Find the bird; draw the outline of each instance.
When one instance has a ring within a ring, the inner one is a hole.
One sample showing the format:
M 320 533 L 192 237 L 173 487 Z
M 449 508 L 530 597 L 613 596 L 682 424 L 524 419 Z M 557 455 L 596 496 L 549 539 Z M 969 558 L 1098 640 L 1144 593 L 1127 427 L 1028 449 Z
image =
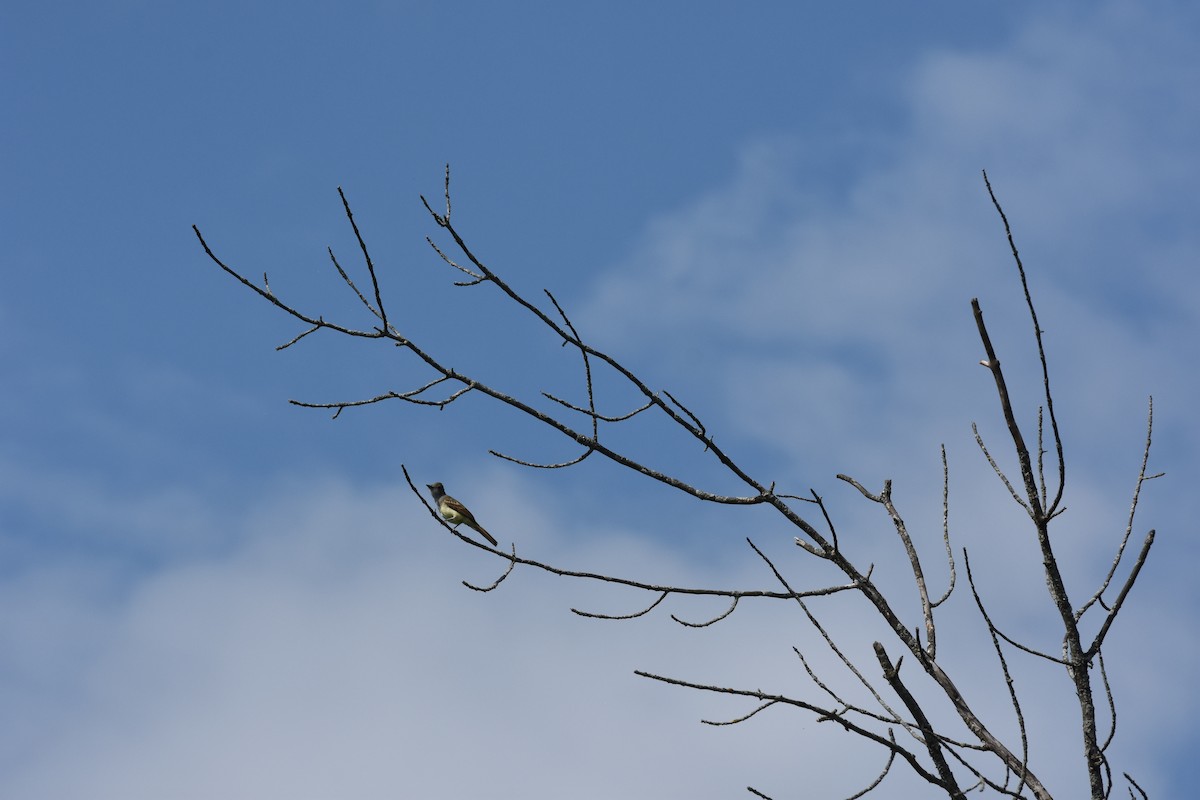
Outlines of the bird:
M 479 524 L 469 509 L 459 501 L 445 493 L 444 486 L 440 481 L 427 485 L 442 517 L 456 527 L 460 524 L 464 524 L 478 532 L 493 546 L 498 546 L 498 541 Z

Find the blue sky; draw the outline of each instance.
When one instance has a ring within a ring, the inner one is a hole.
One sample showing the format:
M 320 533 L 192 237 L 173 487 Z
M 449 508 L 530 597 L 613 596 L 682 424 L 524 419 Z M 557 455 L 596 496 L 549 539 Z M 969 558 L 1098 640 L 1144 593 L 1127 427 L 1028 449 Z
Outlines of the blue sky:
M 969 298 L 980 296 L 1026 421 L 1036 412 L 1033 352 L 1007 247 L 979 175 L 986 167 L 1014 226 L 1045 328 L 1071 471 L 1059 540 L 1077 596 L 1090 594 L 1124 526 L 1153 393 L 1156 445 L 1135 536 L 1154 526 L 1159 538 L 1108 655 L 1121 713 L 1113 757 L 1156 797 L 1190 786 L 1200 601 L 1190 570 L 1199 549 L 1189 509 L 1200 439 L 1191 351 L 1200 339 L 1197 216 L 1200 14 L 1187 3 L 957 4 L 609 4 L 589 10 L 558 3 L 169 4 L 126 1 L 10 8 L 0 29 L 3 284 L 0 300 L 0 361 L 7 376 L 0 447 L 0 796 L 22 798 L 741 796 L 749 783 L 772 795 L 845 796 L 862 787 L 836 768 L 881 760 L 802 717 L 780 713 L 721 730 L 696 723 L 750 709 L 635 679 L 635 667 L 711 682 L 808 692 L 790 646 L 817 647 L 791 609 L 749 608 L 704 633 L 679 629 L 664 613 L 620 626 L 576 619 L 569 606 L 628 612 L 644 599 L 520 572 L 490 596 L 464 590 L 459 580 L 489 581 L 496 565 L 433 528 L 400 480 L 401 462 L 422 482 L 441 480 L 524 553 L 568 566 L 698 584 L 769 586 L 770 578 L 743 545 L 748 534 L 815 586 L 834 580 L 789 546 L 791 532 L 767 515 L 714 510 L 598 463 L 553 473 L 530 472 L 487 456 L 490 446 L 535 460 L 564 460 L 574 451 L 525 422 L 472 398 L 441 412 L 387 405 L 330 418 L 285 401 L 351 399 L 424 383 L 417 366 L 388 350 L 317 336 L 276 354 L 300 329 L 217 271 L 194 241 L 194 223 L 223 258 L 311 312 L 366 325 L 327 263 L 326 246 L 359 268 L 335 188 L 347 191 L 403 331 L 503 389 L 575 391 L 576 364 L 485 287 L 462 290 L 423 242 L 436 232 L 417 197 L 440 195 L 443 164 L 452 163 L 456 222 L 483 260 L 526 293 L 552 289 L 586 336 L 682 398 L 755 476 L 826 495 L 868 562 L 898 557 L 890 525 L 833 477 L 844 471 L 875 487 L 890 476 L 914 529 L 940 550 L 940 443 L 950 455 L 955 543 L 977 552 L 1009 628 L 1054 648 L 1041 578 L 1019 515 L 973 445 L 971 421 L 997 446 L 1002 430 L 970 316 Z M 1071 711 L 1047 693 L 1060 681 L 1024 664 L 1053 789 L 1074 796 Z M 738 488 L 675 437 L 641 425 L 613 440 L 718 492 Z M 983 653 L 969 648 L 955 663 L 982 699 L 1003 691 Z M 831 603 L 827 621 L 854 631 L 854 611 Z M 680 601 L 669 610 L 699 620 L 713 609 Z M 946 625 L 975 624 L 967 595 Z M 616 411 L 629 396 L 607 383 L 600 397 Z

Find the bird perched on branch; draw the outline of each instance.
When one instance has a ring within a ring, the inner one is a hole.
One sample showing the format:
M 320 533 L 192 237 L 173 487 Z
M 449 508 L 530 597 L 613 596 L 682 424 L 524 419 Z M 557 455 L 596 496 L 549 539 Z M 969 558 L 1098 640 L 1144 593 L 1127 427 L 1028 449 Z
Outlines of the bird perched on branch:
M 481 534 L 492 546 L 498 546 L 497 540 L 484 529 L 476 520 L 470 510 L 459 501 L 445 493 L 443 483 L 437 482 L 427 485 L 442 517 L 456 527 L 460 524 L 464 524 Z

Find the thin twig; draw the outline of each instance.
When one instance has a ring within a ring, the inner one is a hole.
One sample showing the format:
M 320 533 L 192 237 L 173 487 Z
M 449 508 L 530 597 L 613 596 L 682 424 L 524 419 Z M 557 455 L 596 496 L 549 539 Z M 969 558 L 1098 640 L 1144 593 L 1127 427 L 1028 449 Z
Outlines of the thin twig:
M 945 594 L 931 604 L 934 608 L 938 607 L 950 597 L 955 588 L 956 582 L 956 566 L 950 541 L 949 526 L 949 479 L 948 464 L 945 445 L 940 447 L 943 470 L 943 495 L 942 499 L 943 511 L 943 540 L 946 551 L 949 569 L 949 582 Z
M 346 216 L 352 227 L 365 261 L 373 287 L 378 315 L 384 329 L 388 328 L 387 314 L 383 304 L 378 278 L 375 267 L 367 247 L 356 222 L 347 199 L 340 185 L 337 192 L 341 198 Z
M 1049 414 L 1058 462 L 1059 482 L 1054 498 L 1045 508 L 1046 516 L 1052 516 L 1061 501 L 1065 486 L 1065 460 L 1063 444 L 1054 408 L 1053 398 L 1050 386 L 1049 370 L 1042 335 L 1023 263 L 1020 258 L 1008 220 L 993 190 L 985 169 L 983 175 L 987 190 L 995 208 L 1002 220 L 1012 255 L 1017 266 L 1024 295 L 1034 331 L 1042 371 L 1044 395 L 1046 400 L 1046 407 Z
M 1005 474 L 1000 468 L 988 449 L 978 431 L 977 425 L 973 422 L 972 429 L 977 445 L 985 456 L 989 464 L 1008 490 L 1013 499 L 1032 516 L 1033 512 L 1027 502 L 1021 498 Z
M 977 607 L 986 624 L 996 654 L 1001 667 L 1003 676 L 1017 722 L 1021 741 L 1022 767 L 1019 773 L 1021 783 L 1015 793 L 1019 794 L 1024 785 L 1024 777 L 1028 762 L 1029 752 L 1027 731 L 1022 710 L 1013 679 L 997 635 L 998 631 L 986 610 L 973 579 L 967 550 L 964 547 L 964 565 L 967 572 L 968 583 Z
M 715 721 L 700 719 L 701 723 L 715 727 L 735 725 L 745 721 L 756 715 L 760 712 L 776 704 L 778 702 L 773 700 L 764 703 L 756 708 L 751 712 L 740 717 L 725 721 Z
M 623 615 L 610 615 L 599 613 L 587 612 L 574 608 L 569 609 L 574 613 L 582 617 L 609 620 L 625 620 L 634 619 L 646 615 L 655 608 L 667 598 L 671 592 L 669 590 L 663 592 L 659 597 L 643 610 L 629 614 Z
M 820 633 L 829 648 L 839 659 L 847 669 L 872 696 L 880 706 L 886 710 L 892 720 L 909 728 L 908 724 L 903 722 L 901 716 L 894 711 L 870 682 L 838 646 L 829 633 L 798 595 L 795 599 L 812 626 Z M 780 583 L 790 594 L 795 595 L 789 583 L 770 558 L 765 555 L 748 537 L 746 542 L 767 565 Z M 910 728 L 909 733 L 916 734 Z M 860 581 L 859 589 L 863 584 Z
M 667 684 L 709 692 L 754 698 L 758 700 L 789 705 L 810 711 L 823 719 L 834 722 L 847 731 L 881 745 L 905 759 L 913 770 L 923 779 L 936 785 L 941 785 L 938 777 L 924 768 L 912 752 L 890 740 L 868 729 L 858 725 L 829 710 L 803 701 L 777 694 L 771 694 L 758 690 L 741 689 L 696 683 L 660 675 L 641 670 L 634 670 L 635 675 Z
M 1119 593 L 1111 609 L 1106 616 L 1099 631 L 1083 655 L 1088 661 L 1098 653 L 1109 630 L 1112 623 L 1121 609 L 1126 598 L 1137 578 L 1145 562 L 1156 535 L 1155 530 L 1151 529 L 1148 533 L 1128 576 Z
M 926 651 L 931 660 L 936 659 L 936 630 L 933 614 L 933 608 L 928 593 L 922 567 L 915 547 L 907 531 L 906 524 L 892 501 L 892 483 L 890 479 L 885 480 L 882 492 L 878 495 L 874 495 L 852 477 L 838 473 L 837 478 L 855 487 L 868 499 L 883 506 L 891 519 L 907 555 L 921 603 L 922 613 L 927 638 Z
M 857 800 L 866 795 L 880 785 L 889 772 L 894 762 L 896 752 L 893 750 L 889 752 L 888 758 L 882 770 L 872 783 L 860 791 L 844 799 L 846 800 Z M 888 733 L 889 738 L 894 743 L 896 743 L 892 732 L 889 728 Z
M 1101 597 L 1111 583 L 1120 563 L 1133 530 L 1134 520 L 1143 485 L 1148 481 L 1161 477 L 1163 473 L 1151 475 L 1146 474 L 1152 439 L 1153 425 L 1153 397 L 1150 397 L 1148 403 L 1147 428 L 1142 460 L 1135 485 L 1125 531 L 1111 565 L 1099 588 L 1093 596 L 1079 608 L 1075 615 L 1076 621 L 1080 620 L 1086 611 L 1095 603 L 1102 602 Z
M 320 324 L 314 324 L 311 328 L 307 329 L 287 342 L 276 347 L 276 351 L 281 351 L 290 347 L 310 334 L 318 330 L 322 327 Z
M 1098 663 L 1106 698 L 1110 713 L 1111 723 L 1110 731 L 1100 749 L 1104 753 L 1111 744 L 1115 736 L 1117 725 L 1117 717 L 1114 698 L 1112 692 L 1111 685 L 1108 678 L 1102 650 L 1097 653 Z
M 1137 783 L 1130 775 L 1127 771 L 1122 774 L 1128 782 L 1139 792 L 1143 800 L 1148 800 L 1148 795 Z M 1134 796 L 1131 789 L 1130 796 L 1132 799 Z
M 539 469 L 558 469 L 573 466 L 581 462 L 596 451 L 595 448 L 585 448 L 580 455 L 567 461 L 554 463 L 543 463 L 524 460 L 508 455 L 493 449 L 488 450 L 489 454 L 506 461 L 530 468 Z
M 465 580 L 462 581 L 463 585 L 473 590 L 480 592 L 489 592 L 497 588 L 513 571 L 517 562 L 515 544 L 512 544 L 511 551 L 512 558 L 509 559 L 509 564 L 505 571 L 491 584 L 485 587 L 475 585 Z
M 327 250 L 332 262 L 343 281 L 347 284 L 371 314 L 382 321 L 380 313 L 367 299 L 357 287 L 346 271 L 342 268 L 330 246 Z
M 766 590 L 733 590 L 657 585 L 609 575 L 564 569 L 492 548 L 462 533 L 456 528 L 449 525 L 435 508 L 429 504 L 413 482 L 405 465 L 401 465 L 402 473 L 412 492 L 435 520 L 440 525 L 463 541 L 499 556 L 511 562 L 532 567 L 556 575 L 610 583 L 651 592 L 698 596 L 709 596 L 734 598 L 760 598 L 785 600 L 829 595 L 858 588 L 853 584 L 826 587 L 798 592 L 781 592 Z
M 591 410 L 580 407 L 547 392 L 542 392 L 542 395 L 548 399 L 572 410 L 586 415 L 600 421 L 616 423 L 627 420 L 640 413 L 652 407 L 653 403 L 648 402 L 630 412 L 623 415 L 609 416 L 600 414 L 593 409 Z
M 736 610 L 739 600 L 736 596 L 732 601 L 730 607 L 725 611 L 719 615 L 704 622 L 698 623 L 687 622 L 674 614 L 670 615 L 673 620 L 683 626 L 687 627 L 696 628 L 707 627 L 727 618 Z
M 261 288 L 219 259 L 208 245 L 198 227 L 193 225 L 193 230 L 206 254 L 216 265 L 258 295 L 295 318 L 311 326 L 327 328 L 352 337 L 378 339 L 388 335 L 376 329 L 371 331 L 358 330 L 327 322 L 320 318 L 311 317 L 286 304 L 273 294 L 269 289 Z

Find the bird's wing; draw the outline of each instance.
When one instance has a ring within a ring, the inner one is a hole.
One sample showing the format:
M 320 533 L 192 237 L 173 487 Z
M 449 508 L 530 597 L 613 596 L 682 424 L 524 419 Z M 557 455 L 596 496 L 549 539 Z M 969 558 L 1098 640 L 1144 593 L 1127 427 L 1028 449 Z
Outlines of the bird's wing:
M 469 521 L 474 522 L 474 518 L 471 512 L 459 501 L 454 498 L 447 495 L 441 499 L 441 503 L 452 510 L 458 515 Z

